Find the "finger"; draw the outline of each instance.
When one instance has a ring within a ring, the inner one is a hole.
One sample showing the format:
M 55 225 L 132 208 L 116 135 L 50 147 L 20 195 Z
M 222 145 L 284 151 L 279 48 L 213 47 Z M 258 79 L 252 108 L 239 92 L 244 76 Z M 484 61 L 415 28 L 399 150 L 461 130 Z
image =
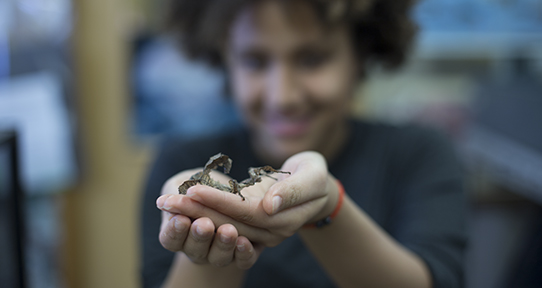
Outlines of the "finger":
M 237 240 L 235 252 L 235 263 L 237 267 L 241 269 L 246 270 L 250 268 L 254 265 L 260 254 L 263 248 L 256 250 L 252 244 L 246 237 L 240 236 Z
M 194 219 L 205 217 L 212 219 L 213 223 L 218 226 L 229 223 L 235 226 L 240 234 L 258 242 L 266 243 L 270 240 L 276 240 L 272 234 L 266 229 L 257 227 L 258 225 L 247 224 L 246 222 L 253 223 L 264 223 L 259 227 L 264 227 L 265 221 L 269 216 L 260 209 L 251 208 L 250 206 L 237 206 L 239 210 L 244 209 L 244 211 L 234 211 L 228 210 L 237 215 L 226 215 L 214 209 L 191 199 L 191 197 L 183 195 L 164 195 L 165 201 L 159 200 L 158 202 L 162 203 L 162 211 L 184 215 Z M 206 190 L 211 189 L 214 198 L 221 194 L 230 194 L 205 186 L 194 186 L 189 189 L 196 188 Z M 239 217 L 239 220 L 234 218 Z
M 159 235 L 159 240 L 163 247 L 171 251 L 176 252 L 181 251 L 185 241 L 191 222 L 189 218 L 181 215 L 175 215 L 170 217 L 169 215 L 164 216 L 165 220 L 162 225 L 161 231 Z
M 207 258 L 210 263 L 216 266 L 222 267 L 228 265 L 233 261 L 234 253 L 238 236 L 238 233 L 234 226 L 230 224 L 226 224 L 219 227 L 216 233 Z
M 179 214 L 177 214 L 168 212 L 168 211 L 162 209 L 162 218 L 160 230 L 162 231 L 168 224 L 172 217 Z M 166 198 L 162 197 L 162 201 L 159 197 L 156 202 L 158 208 L 161 209 L 161 207 L 163 204 L 163 203 L 168 196 Z
M 298 205 L 326 196 L 326 190 L 329 179 L 325 159 L 311 155 L 311 157 L 307 157 L 296 164 L 291 176 L 273 185 L 265 195 L 263 201 L 263 207 L 266 213 L 273 215 L 279 212 Z
M 212 221 L 208 218 L 200 218 L 195 220 L 192 224 L 188 237 L 187 237 L 183 247 L 183 252 L 195 263 L 202 264 L 207 262 L 207 257 L 211 243 L 213 238 L 214 232 L 215 227 Z
M 167 199 L 175 195 L 173 194 L 166 194 L 157 198 L 156 203 L 157 208 L 166 212 L 167 212 L 168 209 L 166 208 L 165 210 L 164 208 L 166 204 Z
M 209 217 L 218 226 L 228 223 L 233 224 L 237 229 L 240 235 L 243 235 L 255 242 L 264 244 L 271 247 L 280 243 L 284 237 L 289 237 L 295 233 L 299 228 L 320 211 L 326 202 L 325 198 L 315 199 L 283 211 L 270 217 L 259 205 L 252 209 L 250 205 L 243 207 L 242 204 L 235 206 L 235 202 L 230 202 L 235 209 L 231 209 L 227 207 L 229 205 L 216 204 L 220 209 L 208 207 L 186 195 L 163 195 L 157 201 L 165 212 L 185 215 L 193 219 L 204 217 Z M 208 191 L 201 194 L 197 193 L 202 196 L 202 202 L 207 202 L 207 198 L 214 197 L 224 197 L 222 194 L 230 194 L 205 186 L 195 186 L 190 188 L 199 191 Z M 235 214 L 230 216 L 221 213 L 220 208 L 221 210 Z M 232 196 L 226 195 L 227 198 Z M 242 221 L 250 222 L 249 224 Z
M 261 201 L 261 197 L 251 197 L 247 194 L 250 189 L 243 189 L 242 192 L 246 194 L 245 201 L 243 201 L 239 195 L 225 192 L 206 186 L 194 186 L 189 189 L 186 196 L 193 200 L 198 202 L 221 213 L 229 216 L 241 222 L 249 224 L 262 224 L 260 223 L 255 223 L 256 220 L 262 220 L 260 216 L 268 216 L 257 208 Z M 265 192 L 261 192 L 262 196 Z

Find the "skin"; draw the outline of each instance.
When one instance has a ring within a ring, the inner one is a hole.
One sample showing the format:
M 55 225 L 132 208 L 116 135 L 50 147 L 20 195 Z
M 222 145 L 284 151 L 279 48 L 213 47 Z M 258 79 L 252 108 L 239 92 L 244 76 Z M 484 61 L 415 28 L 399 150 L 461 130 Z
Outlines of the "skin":
M 284 7 L 272 2 L 264 2 L 259 8 L 241 13 L 233 25 L 230 42 L 225 53 L 232 84 L 234 99 L 251 133 L 253 146 L 259 157 L 272 165 L 279 166 L 289 157 L 300 152 L 310 150 L 318 151 L 330 159 L 338 152 L 345 141 L 348 132 L 346 123 L 353 91 L 357 82 L 357 62 L 345 27 L 341 25 L 323 28 L 314 14 L 306 7 L 297 7 L 294 19 L 285 14 Z
M 251 141 L 260 158 L 268 163 L 285 171 L 291 171 L 291 175 L 275 175 L 280 181 L 268 180 L 243 190 L 247 201 L 240 201 L 239 196 L 222 192 L 207 186 L 197 185 L 188 189 L 186 196 L 177 194 L 177 187 L 199 169 L 181 172 L 167 181 L 156 206 L 164 212 L 160 236 L 161 244 L 167 249 L 178 252 L 164 286 L 173 288 L 182 284 L 192 287 L 241 287 L 244 271 L 253 266 L 264 247 L 274 247 L 297 232 L 305 244 L 339 287 L 431 287 L 431 281 L 427 267 L 418 257 L 405 249 L 378 226 L 346 195 L 342 208 L 332 224 L 322 229 L 302 229 L 303 224 L 315 222 L 331 214 L 338 202 L 338 188 L 334 177 L 328 172 L 326 159 L 332 159 L 345 143 L 348 133 L 347 124 L 348 106 L 355 84 L 358 69 L 346 27 L 339 25 L 325 29 L 307 6 L 297 6 L 295 21 L 278 3 L 267 1 L 253 7 L 249 7 L 238 15 L 231 28 L 230 39 L 223 52 L 228 61 L 235 101 L 239 108 L 252 135 Z M 230 179 L 226 176 L 217 172 L 211 176 L 225 184 Z

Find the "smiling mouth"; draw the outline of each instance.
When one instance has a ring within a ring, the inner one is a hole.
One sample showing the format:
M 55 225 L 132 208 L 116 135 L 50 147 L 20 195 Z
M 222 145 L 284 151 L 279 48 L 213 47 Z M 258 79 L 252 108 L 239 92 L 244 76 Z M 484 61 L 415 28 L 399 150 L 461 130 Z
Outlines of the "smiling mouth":
M 286 117 L 274 117 L 267 120 L 266 123 L 267 128 L 270 133 L 275 136 L 285 138 L 299 137 L 304 135 L 308 130 L 310 126 L 311 122 L 311 118 L 309 117 L 292 118 Z

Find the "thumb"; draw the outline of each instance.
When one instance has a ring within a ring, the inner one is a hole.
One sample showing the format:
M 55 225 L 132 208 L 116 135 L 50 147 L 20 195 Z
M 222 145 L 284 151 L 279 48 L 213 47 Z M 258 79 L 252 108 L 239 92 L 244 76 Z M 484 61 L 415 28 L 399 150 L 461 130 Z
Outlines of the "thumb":
M 326 196 L 326 183 L 328 174 L 325 162 L 321 163 L 316 163 L 312 161 L 301 162 L 292 173 L 292 175 L 274 184 L 267 192 L 264 196 L 263 203 L 263 208 L 268 215 L 273 215 L 281 211 L 310 201 Z M 323 164 L 320 168 L 317 164 Z

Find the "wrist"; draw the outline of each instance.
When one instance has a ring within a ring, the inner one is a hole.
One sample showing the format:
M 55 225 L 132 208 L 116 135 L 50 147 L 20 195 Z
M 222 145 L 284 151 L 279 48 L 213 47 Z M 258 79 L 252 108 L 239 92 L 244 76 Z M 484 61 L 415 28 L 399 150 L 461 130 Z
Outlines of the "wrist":
M 339 183 L 337 179 L 330 175 L 329 174 L 328 179 L 328 180 L 326 184 L 326 188 L 328 192 L 328 198 L 325 205 L 324 206 L 320 213 L 318 213 L 317 218 L 314 220 L 316 221 L 320 220 L 332 214 L 336 207 L 339 199 L 339 190 L 338 183 Z
M 332 220 L 338 213 L 341 208 L 345 192 L 342 183 L 330 175 L 327 180 L 326 188 L 328 192 L 328 197 L 326 203 L 320 212 L 303 226 L 303 228 L 316 228 L 324 226 L 330 224 Z

